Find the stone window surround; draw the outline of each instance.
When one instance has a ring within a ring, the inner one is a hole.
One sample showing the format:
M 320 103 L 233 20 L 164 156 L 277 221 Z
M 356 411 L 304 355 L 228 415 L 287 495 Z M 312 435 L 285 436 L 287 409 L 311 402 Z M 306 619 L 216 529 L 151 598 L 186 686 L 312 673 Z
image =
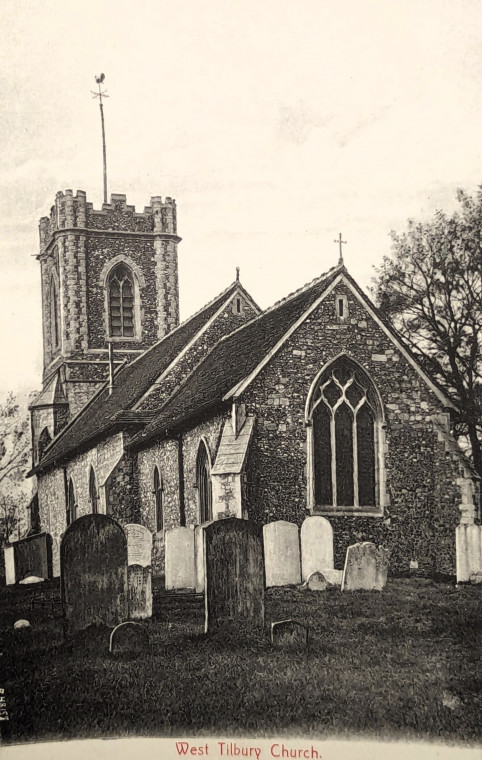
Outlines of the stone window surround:
M 104 290 L 104 327 L 106 338 L 109 342 L 117 343 L 122 342 L 138 342 L 142 341 L 142 336 L 144 320 L 144 311 L 141 300 L 141 288 L 145 288 L 145 279 L 141 270 L 137 264 L 128 256 L 124 254 L 119 254 L 106 263 L 101 272 L 100 279 L 101 285 Z M 109 291 L 108 282 L 111 273 L 119 263 L 123 263 L 132 272 L 134 287 L 134 336 L 129 337 L 125 336 L 110 336 L 109 308 Z
M 335 312 L 336 318 L 339 323 L 344 323 L 348 321 L 349 315 L 349 310 L 348 297 L 344 294 L 339 293 L 335 293 Z
M 63 332 L 62 328 L 61 311 L 60 283 L 58 274 L 54 266 L 51 270 L 49 284 L 49 317 L 49 332 L 50 338 L 49 342 L 50 354 L 50 362 L 62 352 L 62 340 Z M 52 297 L 54 294 L 57 300 L 56 308 L 57 324 L 57 343 L 54 345 L 54 327 L 52 323 L 53 319 L 53 310 Z
M 208 442 L 205 436 L 201 435 L 199 442 L 196 457 L 196 478 L 194 486 L 197 492 L 197 510 L 199 525 L 205 524 L 209 524 L 210 520 L 205 523 L 201 522 L 201 497 L 198 479 L 199 476 L 198 471 L 198 460 L 201 448 L 203 445 L 207 454 L 207 458 L 209 469 L 209 479 L 211 490 L 211 511 L 212 509 L 212 472 L 213 464 L 210 450 Z
M 327 517 L 337 515 L 382 517 L 388 502 L 386 490 L 386 442 L 385 431 L 386 427 L 384 409 L 380 394 L 374 381 L 370 374 L 360 363 L 344 351 L 325 364 L 315 377 L 308 393 L 305 408 L 305 415 L 307 463 L 307 508 L 311 514 L 319 514 Z M 361 372 L 366 375 L 371 383 L 379 404 L 374 426 L 375 442 L 375 479 L 376 507 L 359 507 L 353 506 L 333 507 L 316 505 L 315 494 L 314 469 L 314 441 L 312 419 L 312 403 L 320 378 L 341 359 L 347 359 L 360 368 Z

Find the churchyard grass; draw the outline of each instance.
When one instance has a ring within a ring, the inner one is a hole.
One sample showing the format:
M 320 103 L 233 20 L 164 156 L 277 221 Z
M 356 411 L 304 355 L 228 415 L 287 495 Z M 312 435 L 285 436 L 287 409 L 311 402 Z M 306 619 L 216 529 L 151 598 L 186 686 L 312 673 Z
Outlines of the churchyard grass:
M 46 604 L 31 606 L 32 595 L 39 594 L 38 588 L 1 588 L 1 683 L 10 720 L 1 724 L 4 740 L 14 742 L 85 737 L 215 735 L 229 736 L 252 735 L 356 736 L 473 743 L 481 739 L 481 675 L 480 668 L 482 617 L 479 587 L 456 587 L 452 584 L 414 579 L 391 579 L 383 592 L 299 591 L 295 589 L 271 590 L 266 593 L 266 622 L 292 617 L 310 626 L 309 645 L 296 651 L 272 648 L 266 635 L 236 633 L 204 637 L 202 603 L 162 606 L 164 598 L 154 584 L 154 619 L 146 623 L 152 642 L 151 652 L 137 658 L 113 657 L 106 652 L 108 641 L 101 631 L 73 647 L 64 643 L 59 609 L 48 601 L 59 596 L 57 583 L 41 593 Z M 28 618 L 32 626 L 14 635 L 13 624 L 18 618 Z

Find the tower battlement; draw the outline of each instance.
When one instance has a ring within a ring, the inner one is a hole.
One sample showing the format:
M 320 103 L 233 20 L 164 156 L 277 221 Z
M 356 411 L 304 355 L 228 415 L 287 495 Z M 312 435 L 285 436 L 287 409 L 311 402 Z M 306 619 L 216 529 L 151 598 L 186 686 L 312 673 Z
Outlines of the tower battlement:
M 56 193 L 55 203 L 51 208 L 50 215 L 41 218 L 39 224 L 40 245 L 41 253 L 48 247 L 56 232 L 75 229 L 139 233 L 149 233 L 171 235 L 177 235 L 177 213 L 175 200 L 170 197 L 153 196 L 142 212 L 137 212 L 135 206 L 127 204 L 126 194 L 111 194 L 109 203 L 103 203 L 101 209 L 94 209 L 93 203 L 87 201 L 86 193 L 79 189 L 74 196 L 72 189 Z

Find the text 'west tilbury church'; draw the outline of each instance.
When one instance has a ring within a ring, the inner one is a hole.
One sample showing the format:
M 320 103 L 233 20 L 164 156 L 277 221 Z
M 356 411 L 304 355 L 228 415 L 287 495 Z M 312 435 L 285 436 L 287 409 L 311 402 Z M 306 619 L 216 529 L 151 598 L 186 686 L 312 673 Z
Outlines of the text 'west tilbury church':
M 163 574 L 165 530 L 179 526 L 193 527 L 227 517 L 247 518 L 260 526 L 279 519 L 301 524 L 308 515 L 324 515 L 333 525 L 336 565 L 342 567 L 348 545 L 367 540 L 387 548 L 393 575 L 417 566 L 420 572 L 456 574 L 455 528 L 475 521 L 476 474 L 450 434 L 450 416 L 456 406 L 441 387 L 431 379 L 347 271 L 342 262 L 263 312 L 237 278 L 191 317 L 179 325 L 178 238 L 175 200 L 155 196 L 141 214 L 116 194 L 97 211 L 82 192 L 58 192 L 50 214 L 40 220 L 40 253 L 44 365 L 42 390 L 32 405 L 33 465 L 31 473 L 37 475 L 39 530 L 52 535 L 54 576 L 60 573 L 59 546 L 68 525 L 79 516 L 94 512 L 109 514 L 122 524 L 140 523 L 154 533 L 154 573 Z

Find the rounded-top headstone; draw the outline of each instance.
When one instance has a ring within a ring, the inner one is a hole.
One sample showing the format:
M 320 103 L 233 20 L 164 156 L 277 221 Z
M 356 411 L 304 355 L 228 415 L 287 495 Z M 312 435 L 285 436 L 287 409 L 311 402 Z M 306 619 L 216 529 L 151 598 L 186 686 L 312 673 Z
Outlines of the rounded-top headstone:
M 109 645 L 109 652 L 114 655 L 139 655 L 150 651 L 150 641 L 148 632 L 144 626 L 138 623 L 127 621 L 118 625 L 111 633 Z
M 301 527 L 301 550 L 302 572 L 302 579 L 306 580 L 316 571 L 332 570 L 334 566 L 333 543 L 333 531 L 330 522 L 325 518 L 320 515 L 315 515 L 306 518 Z
M 14 630 L 18 630 L 28 628 L 30 627 L 30 623 L 28 620 L 24 619 L 20 619 L 15 622 L 13 626 Z
M 127 556 L 127 540 L 122 528 L 112 517 L 101 514 L 89 514 L 79 518 L 68 527 L 63 537 L 60 548 L 61 570 L 61 593 L 65 622 L 64 629 L 65 635 L 69 636 L 92 625 L 103 625 L 114 626 L 128 618 Z

